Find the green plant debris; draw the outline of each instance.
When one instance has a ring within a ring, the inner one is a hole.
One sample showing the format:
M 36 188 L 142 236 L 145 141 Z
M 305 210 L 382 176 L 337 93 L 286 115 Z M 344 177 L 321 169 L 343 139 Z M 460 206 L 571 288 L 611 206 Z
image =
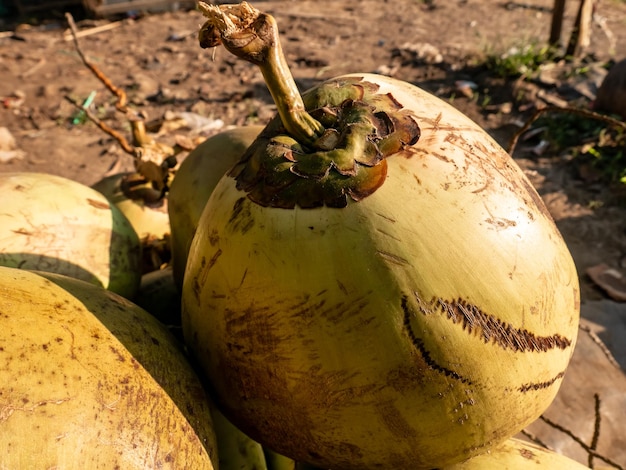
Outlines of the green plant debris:
M 552 114 L 539 118 L 535 125 L 539 127 L 545 127 L 544 138 L 549 141 L 551 147 L 558 153 L 569 152 L 573 157 L 571 162 L 579 168 L 583 166 L 591 168 L 598 179 L 611 183 L 617 183 L 626 184 L 626 129 L 617 127 L 609 126 L 602 122 L 577 115 L 569 114 Z
M 538 70 L 541 65 L 547 62 L 554 60 L 557 56 L 557 52 L 555 48 L 547 45 L 542 45 L 531 43 L 520 46 L 513 46 L 503 53 L 487 52 L 486 66 L 497 75 L 504 78 L 520 77 L 521 76 L 528 77 Z

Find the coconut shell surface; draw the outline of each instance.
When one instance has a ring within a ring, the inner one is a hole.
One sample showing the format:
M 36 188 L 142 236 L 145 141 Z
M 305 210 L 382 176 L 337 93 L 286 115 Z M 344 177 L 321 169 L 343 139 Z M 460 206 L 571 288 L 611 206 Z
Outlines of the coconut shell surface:
M 29 172 L 0 173 L 0 190 L 4 207 L 0 211 L 0 265 L 62 274 L 101 286 L 128 298 L 133 297 L 140 284 L 141 245 L 137 234 L 125 216 L 99 192 L 78 182 L 50 174 Z
M 0 267 L 0 469 L 163 469 L 186 468 L 213 470 L 216 445 L 211 423 L 209 403 L 199 382 L 170 333 L 146 312 L 120 297 L 105 290 L 65 276 Z
M 125 215 L 141 239 L 150 238 L 163 238 L 170 233 L 169 219 L 167 209 L 167 198 L 157 199 L 159 193 L 137 173 L 127 172 L 106 176 L 91 187 L 100 192 Z

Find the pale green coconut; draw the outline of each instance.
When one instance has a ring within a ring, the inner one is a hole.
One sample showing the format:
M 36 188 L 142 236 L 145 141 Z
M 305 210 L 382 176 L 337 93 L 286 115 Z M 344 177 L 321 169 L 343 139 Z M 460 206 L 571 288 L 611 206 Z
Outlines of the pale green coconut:
M 2 197 L 3 207 L 0 211 L 0 265 L 63 274 L 101 286 L 129 298 L 133 296 L 139 287 L 141 272 L 141 249 L 138 235 L 124 215 L 99 192 L 78 182 L 54 175 L 42 173 L 18 172 L 0 174 L 0 193 Z
M 211 137 L 194 149 L 181 164 L 175 175 L 168 196 L 168 208 L 171 226 L 171 253 L 174 279 L 177 286 L 181 288 L 189 249 L 194 234 L 202 211 L 215 186 L 220 179 L 239 159 L 245 150 L 254 140 L 262 130 L 262 126 L 247 126 L 245 127 L 233 128 Z

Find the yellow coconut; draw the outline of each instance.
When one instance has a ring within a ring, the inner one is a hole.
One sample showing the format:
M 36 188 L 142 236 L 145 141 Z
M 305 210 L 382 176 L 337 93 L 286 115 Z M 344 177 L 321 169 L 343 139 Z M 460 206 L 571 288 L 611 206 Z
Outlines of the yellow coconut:
M 216 36 L 230 51 L 259 64 L 280 112 L 231 171 L 217 184 L 203 211 L 191 246 L 183 287 L 183 332 L 188 346 L 211 379 L 220 408 L 233 423 L 262 444 L 296 460 L 323 467 L 346 470 L 390 468 L 408 470 L 439 468 L 459 462 L 498 446 L 540 416 L 557 394 L 575 345 L 579 314 L 579 280 L 570 252 L 541 199 L 517 164 L 484 130 L 447 103 L 413 85 L 387 77 L 364 73 L 333 78 L 299 97 L 280 51 L 274 19 L 244 4 L 202 7 L 208 19 L 199 37 L 209 47 Z M 255 40 L 239 42 L 242 34 Z
M 492 450 L 461 463 L 445 467 L 439 470 L 488 470 L 492 469 L 507 470 L 525 470 L 534 469 L 557 470 L 581 470 L 590 468 L 576 461 L 556 452 L 522 440 L 512 438 Z
M 116 174 L 106 177 L 94 184 L 92 188 L 101 193 L 124 214 L 142 240 L 153 238 L 161 239 L 170 233 L 169 218 L 167 208 L 167 198 L 161 196 L 160 191 L 154 189 L 150 183 L 138 173 L 132 172 Z
M 211 424 L 210 404 L 200 383 L 174 339 L 165 328 L 146 312 L 118 295 L 84 282 L 61 275 L 0 267 L 0 468 L 7 469 L 175 469 L 213 469 L 217 458 L 215 438 Z
M 141 250 L 139 238 L 126 217 L 101 194 L 88 186 L 62 177 L 41 173 L 0 173 L 0 190 L 2 194 L 3 208 L 0 212 L 0 265 L 60 273 L 101 286 L 129 298 L 133 296 L 139 286 L 141 274 Z

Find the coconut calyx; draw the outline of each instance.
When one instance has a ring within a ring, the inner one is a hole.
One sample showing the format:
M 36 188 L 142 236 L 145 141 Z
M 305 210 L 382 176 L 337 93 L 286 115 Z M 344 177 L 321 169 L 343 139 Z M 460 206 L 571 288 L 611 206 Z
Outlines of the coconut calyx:
M 144 178 L 145 182 L 153 188 L 155 195 L 145 190 L 141 194 L 137 192 L 132 193 L 130 188 L 124 191 L 127 196 L 131 199 L 140 199 L 148 204 L 155 203 L 164 200 L 166 194 L 169 190 L 174 174 L 173 170 L 177 165 L 176 150 L 168 145 L 157 142 L 147 135 L 144 121 L 140 120 L 132 120 L 131 125 L 133 140 L 133 149 L 134 163 L 137 174 Z M 132 184 L 136 187 L 136 180 Z
M 309 208 L 324 206 L 340 208 L 346 206 L 349 200 L 358 201 L 371 194 L 384 183 L 387 173 L 386 158 L 415 143 L 419 137 L 419 127 L 410 115 L 402 112 L 400 107 L 390 95 L 376 95 L 377 86 L 367 82 L 360 82 L 356 78 L 326 83 L 306 97 L 312 108 L 311 115 L 324 124 L 325 130 L 312 147 L 303 144 L 289 134 L 280 119 L 274 119 L 253 143 L 230 173 L 237 181 L 238 189 L 246 191 L 250 199 L 263 206 L 286 208 L 300 207 Z
M 199 32 L 200 47 L 212 47 L 222 44 L 229 52 L 259 66 L 278 110 L 278 116 L 272 120 L 229 174 L 237 179 L 237 188 L 246 192 L 251 200 L 262 206 L 285 208 L 345 207 L 349 200 L 358 201 L 371 194 L 385 182 L 387 169 L 386 158 L 401 151 L 417 142 L 421 133 L 417 121 L 389 94 L 377 94 L 378 85 L 355 78 L 330 81 L 301 96 L 286 63 L 279 40 L 277 24 L 272 16 L 258 11 L 245 2 L 237 5 L 210 5 L 200 2 L 199 8 L 208 19 Z

